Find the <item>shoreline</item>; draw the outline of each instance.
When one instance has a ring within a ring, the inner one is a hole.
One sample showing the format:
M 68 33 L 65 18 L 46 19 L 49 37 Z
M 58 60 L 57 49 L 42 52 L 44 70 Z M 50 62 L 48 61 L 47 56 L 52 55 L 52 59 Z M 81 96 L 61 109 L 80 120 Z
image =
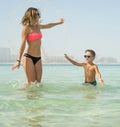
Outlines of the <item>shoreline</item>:
M 103 65 L 104 66 L 108 66 L 106 65 L 110 66 L 108 65 L 116 66 L 120 66 L 120 63 L 94 63 L 101 66 Z M 43 63 L 43 65 L 73 65 L 70 63 L 58 63 L 54 62 L 56 63 Z M 15 63 L 8 62 L 6 63 L 0 63 L 0 67 L 2 65 L 13 65 Z

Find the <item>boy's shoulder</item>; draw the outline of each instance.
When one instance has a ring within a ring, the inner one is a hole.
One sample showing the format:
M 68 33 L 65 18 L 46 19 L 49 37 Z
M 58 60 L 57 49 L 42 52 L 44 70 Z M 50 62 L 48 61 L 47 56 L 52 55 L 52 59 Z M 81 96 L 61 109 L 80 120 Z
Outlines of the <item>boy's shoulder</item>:
M 97 64 L 93 63 L 84 63 L 84 65 L 86 65 L 97 66 Z
M 97 64 L 93 64 L 94 69 L 97 69 L 98 68 Z
M 97 64 L 93 63 L 89 64 L 88 63 L 84 63 L 85 66 L 92 66 L 90 67 L 94 68 L 98 67 Z

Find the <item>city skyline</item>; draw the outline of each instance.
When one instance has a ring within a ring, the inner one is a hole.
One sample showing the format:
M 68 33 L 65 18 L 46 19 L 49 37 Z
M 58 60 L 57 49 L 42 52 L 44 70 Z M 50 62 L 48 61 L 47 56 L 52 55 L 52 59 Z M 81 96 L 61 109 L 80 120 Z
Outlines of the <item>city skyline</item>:
M 12 54 L 10 48 L 1 48 L 0 46 L 0 63 L 13 63 L 15 62 L 17 58 L 17 54 Z M 54 55 L 50 56 L 52 55 L 46 55 L 42 54 L 42 59 L 43 63 L 49 63 L 47 64 L 52 63 L 62 63 L 60 64 L 65 63 L 70 63 L 65 59 L 64 55 L 62 56 L 58 56 L 56 55 L 52 56 Z M 112 57 L 102 57 L 104 56 L 99 57 L 101 56 L 97 57 L 96 55 L 95 61 L 96 63 L 103 64 L 120 64 L 120 61 Z M 71 58 L 79 62 L 85 62 L 85 60 L 82 56 L 80 57 L 74 56 L 70 56 Z

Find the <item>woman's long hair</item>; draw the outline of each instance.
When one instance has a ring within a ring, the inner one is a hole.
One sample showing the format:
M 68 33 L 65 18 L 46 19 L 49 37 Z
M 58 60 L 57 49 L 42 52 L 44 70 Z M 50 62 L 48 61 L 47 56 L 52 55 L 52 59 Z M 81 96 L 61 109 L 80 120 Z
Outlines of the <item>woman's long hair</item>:
M 21 21 L 22 25 L 27 25 L 29 26 L 34 25 L 39 23 L 36 21 L 37 16 L 40 16 L 39 10 L 36 8 L 31 7 L 29 8 L 28 8 L 23 17 Z

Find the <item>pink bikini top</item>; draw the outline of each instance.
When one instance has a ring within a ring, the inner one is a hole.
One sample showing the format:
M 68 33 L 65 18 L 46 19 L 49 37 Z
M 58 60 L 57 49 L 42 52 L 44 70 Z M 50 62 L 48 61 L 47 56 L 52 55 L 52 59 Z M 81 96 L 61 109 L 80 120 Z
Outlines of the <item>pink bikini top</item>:
M 38 33 L 32 33 L 28 34 L 27 39 L 29 41 L 34 41 L 42 38 L 42 33 L 40 32 Z

